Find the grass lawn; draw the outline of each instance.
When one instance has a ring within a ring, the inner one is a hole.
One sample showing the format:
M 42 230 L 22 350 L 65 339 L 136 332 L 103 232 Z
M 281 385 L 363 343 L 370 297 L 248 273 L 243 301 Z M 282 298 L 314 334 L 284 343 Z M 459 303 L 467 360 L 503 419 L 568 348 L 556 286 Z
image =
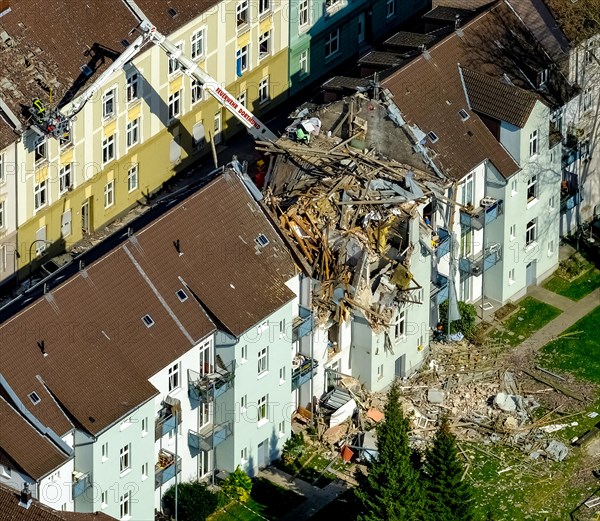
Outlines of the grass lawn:
M 559 369 L 587 379 L 596 383 L 600 383 L 600 337 L 598 330 L 600 323 L 600 305 L 568 329 L 564 333 L 581 332 L 572 336 L 555 340 L 543 347 L 540 354 L 540 363 L 549 368 Z
M 281 460 L 275 463 L 278 468 L 309 483 L 322 488 L 336 479 L 335 474 L 328 472 L 323 472 L 331 462 L 331 461 L 313 450 L 307 449 L 293 464 L 287 465 Z M 343 462 L 339 459 L 332 467 L 339 470 L 343 468 Z
M 561 295 L 575 301 L 579 300 L 600 286 L 600 269 L 592 268 L 573 280 L 569 281 L 559 276 L 555 275 L 542 285 L 543 287 L 553 292 Z
M 503 324 L 505 331 L 495 331 L 491 334 L 492 338 L 498 339 L 503 343 L 512 346 L 517 345 L 537 331 L 560 314 L 561 310 L 531 297 L 526 297 L 518 303 L 520 309 L 506 320 Z
M 217 513 L 210 517 L 210 521 L 231 521 L 235 520 L 252 521 L 264 521 L 263 518 L 275 521 L 284 517 L 287 513 L 305 500 L 303 496 L 272 483 L 270 481 L 260 478 L 253 479 L 253 486 L 251 494 L 251 499 L 244 505 L 237 503 L 233 503 L 228 506 L 222 511 Z

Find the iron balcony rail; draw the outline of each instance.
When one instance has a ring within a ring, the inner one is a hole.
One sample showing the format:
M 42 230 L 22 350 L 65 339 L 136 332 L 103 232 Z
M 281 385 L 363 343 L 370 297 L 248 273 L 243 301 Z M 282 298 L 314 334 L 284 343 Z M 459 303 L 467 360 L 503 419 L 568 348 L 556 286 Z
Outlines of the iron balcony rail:
M 292 382 L 291 380 L 292 391 L 293 391 L 299 388 L 305 383 L 311 379 L 316 372 L 318 364 L 317 360 L 307 357 L 303 357 L 304 359 L 301 363 L 297 368 L 293 370 L 292 375 Z
M 233 433 L 233 429 L 232 422 L 227 422 L 214 426 L 212 424 L 205 427 L 199 432 L 191 430 L 188 431 L 188 442 L 189 446 L 197 450 L 210 451 L 218 446 L 230 437 Z
M 72 475 L 73 476 L 72 491 L 72 498 L 73 500 L 82 495 L 91 485 L 92 481 L 90 472 L 84 473 L 74 471 Z
M 467 274 L 478 276 L 484 271 L 488 270 L 500 261 L 502 257 L 501 256 L 502 251 L 500 245 L 497 244 L 492 247 L 486 248 L 485 252 L 480 252 L 473 257 L 464 257 L 459 260 L 459 270 Z
M 224 369 L 219 367 L 215 367 L 209 372 L 202 374 L 196 371 L 188 370 L 188 375 L 189 391 L 190 397 L 200 401 L 211 401 L 217 398 L 223 394 L 229 389 L 233 387 L 234 378 L 233 361 L 230 369 Z
M 301 338 L 309 334 L 313 331 L 314 327 L 314 320 L 312 311 L 310 309 L 303 306 L 299 306 L 299 317 L 293 320 L 292 329 L 292 342 L 296 342 Z
M 170 452 L 164 449 L 160 449 L 158 457 L 158 461 L 155 466 L 155 489 L 160 487 L 175 477 L 175 475 L 181 471 L 181 458 Z
M 481 230 L 486 223 L 486 225 L 497 219 L 503 212 L 503 200 L 491 200 L 487 200 L 488 204 L 482 205 L 471 211 L 460 210 L 460 222 L 462 227 L 469 229 Z M 482 202 L 486 201 L 482 198 Z

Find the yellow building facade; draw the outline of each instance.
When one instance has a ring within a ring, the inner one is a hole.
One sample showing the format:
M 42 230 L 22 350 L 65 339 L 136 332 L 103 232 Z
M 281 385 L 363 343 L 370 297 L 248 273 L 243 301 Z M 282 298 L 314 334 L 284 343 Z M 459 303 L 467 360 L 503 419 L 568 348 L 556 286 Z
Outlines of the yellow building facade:
M 26 131 L 18 147 L 20 168 L 18 188 L 18 261 L 20 269 L 33 260 L 42 261 L 82 240 L 88 234 L 103 227 L 159 189 L 164 182 L 193 163 L 211 161 L 209 137 L 218 143 L 228 136 L 245 128 L 229 112 L 178 69 L 177 65 L 159 47 L 149 44 L 144 50 L 106 83 L 77 116 L 72 129 L 71 141 L 62 143 L 52 139 L 43 140 L 32 131 Z M 263 0 L 257 3 L 224 1 L 167 37 L 258 116 L 270 109 L 285 98 L 288 87 L 288 2 L 273 4 L 272 0 Z

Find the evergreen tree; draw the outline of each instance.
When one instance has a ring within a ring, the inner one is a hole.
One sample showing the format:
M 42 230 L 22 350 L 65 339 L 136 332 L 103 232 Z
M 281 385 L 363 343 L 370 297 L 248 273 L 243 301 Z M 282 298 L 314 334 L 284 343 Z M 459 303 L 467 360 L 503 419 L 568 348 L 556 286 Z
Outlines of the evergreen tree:
M 426 453 L 426 462 L 424 467 L 426 507 L 429 516 L 432 521 L 470 521 L 475 519 L 473 499 L 473 490 L 467 481 L 461 480 L 464 471 L 464 467 L 459 460 L 455 437 L 450 431 L 448 420 L 444 418 L 435 436 L 433 444 Z
M 384 420 L 377 427 L 377 439 L 378 456 L 371 466 L 365 484 L 355 489 L 357 497 L 362 506 L 358 520 L 365 521 L 419 521 L 425 519 L 424 510 L 424 495 L 418 474 L 411 461 L 412 452 L 409 445 L 408 434 L 408 421 L 404 416 L 399 401 L 399 391 L 397 385 L 393 384 L 388 394 Z

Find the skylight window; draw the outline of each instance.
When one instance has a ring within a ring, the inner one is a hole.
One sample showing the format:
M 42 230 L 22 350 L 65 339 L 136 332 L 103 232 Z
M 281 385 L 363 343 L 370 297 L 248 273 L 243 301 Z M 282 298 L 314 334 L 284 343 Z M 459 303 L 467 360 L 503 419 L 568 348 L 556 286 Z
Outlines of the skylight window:
M 176 293 L 178 298 L 182 302 L 186 301 L 188 298 L 188 296 L 183 289 L 179 289 Z
M 258 246 L 262 248 L 266 247 L 269 243 L 270 242 L 268 238 L 263 234 L 261 233 L 256 237 L 255 241 L 258 245 Z
M 461 109 L 459 110 L 459 114 L 460 116 L 462 121 L 465 121 L 469 119 L 470 117 L 468 113 L 463 109 Z
M 427 135 L 431 142 L 434 143 L 438 141 L 439 139 L 437 135 L 432 131 L 431 131 L 427 133 Z
M 31 392 L 28 396 L 33 404 L 36 405 L 39 403 L 40 403 L 41 399 L 37 394 L 36 392 Z
M 154 321 L 151 316 L 147 314 L 148 315 L 143 316 L 142 319 L 145 325 L 149 328 L 153 326 L 154 325 Z
M 167 11 L 170 16 L 174 18 L 175 17 L 176 17 L 178 13 L 177 12 L 174 8 L 170 7 L 172 8 L 167 9 L 169 10 Z

